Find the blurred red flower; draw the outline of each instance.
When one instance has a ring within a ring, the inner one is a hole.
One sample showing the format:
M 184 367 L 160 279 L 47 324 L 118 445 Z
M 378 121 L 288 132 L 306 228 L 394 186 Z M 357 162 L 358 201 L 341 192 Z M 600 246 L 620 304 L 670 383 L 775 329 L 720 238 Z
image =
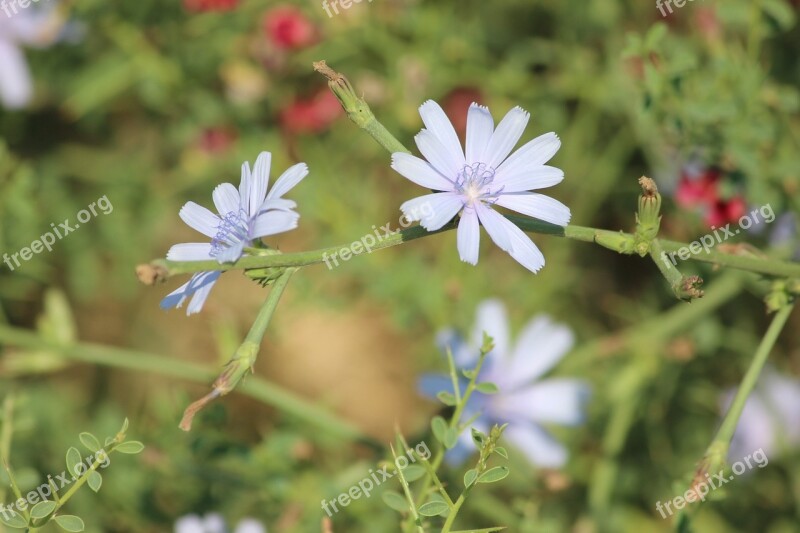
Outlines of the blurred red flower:
M 279 6 L 268 11 L 264 16 L 263 27 L 267 36 L 273 44 L 282 49 L 299 49 L 309 46 L 315 42 L 317 37 L 317 28 L 299 9 L 291 6 Z
M 316 93 L 313 97 L 305 99 L 297 99 L 280 112 L 280 122 L 285 131 L 292 133 L 318 133 L 328 128 L 343 112 L 340 102 L 332 92 L 325 88 Z
M 184 8 L 189 11 L 196 12 L 223 11 L 228 11 L 234 9 L 238 4 L 238 0 L 183 0 Z
M 473 102 L 483 104 L 484 98 L 479 89 L 472 87 L 457 87 L 448 93 L 442 100 L 442 107 L 462 140 L 464 139 L 466 134 L 467 116 L 469 107 Z
M 205 129 L 199 136 L 196 141 L 197 147 L 202 151 L 209 154 L 218 154 L 228 150 L 235 141 L 237 137 L 235 132 L 225 128 L 219 127 Z
M 712 167 L 698 171 L 694 169 L 683 169 L 675 195 L 675 199 L 679 206 L 688 208 L 701 207 L 705 212 L 704 219 L 707 225 L 716 227 L 723 226 L 728 223 L 735 222 L 746 213 L 746 202 L 740 194 L 727 199 L 720 198 L 719 188 L 723 176 L 720 170 Z

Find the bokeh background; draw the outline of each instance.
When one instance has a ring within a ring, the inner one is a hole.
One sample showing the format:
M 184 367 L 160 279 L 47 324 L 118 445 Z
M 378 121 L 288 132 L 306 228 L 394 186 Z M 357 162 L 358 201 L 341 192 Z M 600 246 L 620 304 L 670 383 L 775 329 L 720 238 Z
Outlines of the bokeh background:
M 239 273 L 225 274 L 200 315 L 161 311 L 158 301 L 186 279 L 150 288 L 137 283 L 134 268 L 197 236 L 176 215 L 189 199 L 208 206 L 216 183 L 238 182 L 240 165 L 265 149 L 273 153 L 273 175 L 302 160 L 312 172 L 291 194 L 301 215 L 300 228 L 267 241 L 287 252 L 350 242 L 389 222 L 396 228 L 400 204 L 420 190 L 390 169 L 388 153 L 346 119 L 311 62 L 322 59 L 348 76 L 384 125 L 409 147 L 422 125 L 416 108 L 428 98 L 440 102 L 462 135 L 469 102 L 488 104 L 496 120 L 517 104 L 533 115 L 522 141 L 555 130 L 563 144 L 552 164 L 565 170 L 566 180 L 547 193 L 569 205 L 575 225 L 631 230 L 641 174 L 655 178 L 664 196 L 662 234 L 687 242 L 757 206 L 770 205 L 778 217 L 730 242 L 744 253 L 768 252 L 787 259 L 796 256 L 800 177 L 800 34 L 797 3 L 783 0 L 694 1 L 664 17 L 653 2 L 593 0 L 364 1 L 330 16 L 317 1 L 185 0 L 120 2 L 43 0 L 10 18 L 0 11 L 0 46 L 17 48 L 27 63 L 34 84 L 26 100 L 0 105 L 0 252 L 13 253 L 105 194 L 114 211 L 96 218 L 15 270 L 0 266 L 0 397 L 14 399 L 9 459 L 22 485 L 34 488 L 47 473 L 61 472 L 65 451 L 83 430 L 110 436 L 128 416 L 131 436 L 147 444 L 143 455 L 116 458 L 98 495 L 86 490 L 69 504 L 91 531 L 163 532 L 186 514 L 222 513 L 230 524 L 251 515 L 276 532 L 320 532 L 321 502 L 349 488 L 385 457 L 384 451 L 237 392 L 203 411 L 190 434 L 176 428 L 185 406 L 201 395 L 246 332 L 267 292 Z M 416 394 L 417 375 L 444 366 L 434 336 L 446 325 L 469 331 L 479 301 L 494 297 L 506 303 L 515 333 L 533 315 L 545 313 L 574 330 L 577 344 L 554 373 L 586 378 L 594 388 L 586 425 L 557 432 L 572 454 L 564 470 L 538 469 L 511 453 L 512 474 L 505 482 L 476 491 L 463 517 L 466 528 L 504 524 L 513 532 L 671 531 L 672 525 L 657 514 L 654 503 L 681 493 L 717 427 L 725 394 L 739 382 L 768 323 L 763 279 L 695 264 L 680 265 L 706 279 L 706 298 L 690 304 L 677 302 L 653 263 L 557 237 L 534 236 L 548 263 L 534 276 L 485 239 L 476 268 L 459 261 L 452 232 L 353 259 L 337 268 L 309 267 L 295 276 L 268 331 L 255 374 L 351 423 L 370 438 L 388 443 L 398 426 L 412 443 L 428 438 L 428 419 L 439 409 Z M 765 467 L 742 477 L 697 512 L 696 531 L 800 532 L 800 451 L 787 439 Z M 353 503 L 332 522 L 336 532 L 397 532 L 397 515 L 376 496 Z M 771 358 L 774 370 L 792 380 L 800 376 L 799 317 L 793 316 Z M 204 364 L 208 374 L 184 379 L 173 362 Z M 2 84 L 20 71 L 0 62 Z M 157 355 L 159 364 L 138 364 L 144 355 Z M 452 470 L 444 478 L 458 484 L 463 472 Z M 772 438 L 767 423 L 755 435 Z M 10 500 L 4 479 L 1 501 Z

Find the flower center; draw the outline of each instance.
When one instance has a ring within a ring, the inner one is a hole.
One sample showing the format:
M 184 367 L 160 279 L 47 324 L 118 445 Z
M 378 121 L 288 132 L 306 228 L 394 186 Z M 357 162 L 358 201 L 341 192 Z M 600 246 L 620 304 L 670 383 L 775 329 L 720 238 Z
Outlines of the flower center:
M 211 248 L 210 256 L 215 257 L 226 248 L 236 243 L 249 240 L 248 235 L 249 235 L 248 218 L 244 209 L 240 208 L 238 212 L 234 211 L 228 212 L 222 219 L 217 232 L 211 242 L 212 250 Z
M 491 186 L 495 176 L 495 169 L 486 165 L 485 163 L 476 163 L 472 165 L 465 165 L 456 177 L 455 184 L 458 191 L 466 196 L 469 203 L 472 203 L 478 200 L 487 200 L 495 196 L 500 191 L 492 191 Z

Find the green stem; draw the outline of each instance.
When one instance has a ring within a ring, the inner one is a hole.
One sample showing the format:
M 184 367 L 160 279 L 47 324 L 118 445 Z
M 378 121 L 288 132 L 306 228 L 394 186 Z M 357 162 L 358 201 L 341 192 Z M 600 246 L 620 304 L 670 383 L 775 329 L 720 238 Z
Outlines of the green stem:
M 40 337 L 35 333 L 23 328 L 17 328 L 0 324 L 0 342 L 26 349 L 53 351 L 68 359 L 97 365 L 156 374 L 203 384 L 208 383 L 217 372 L 207 366 L 180 360 L 175 358 L 138 351 L 89 343 L 59 344 Z M 254 375 L 237 390 L 267 405 L 278 407 L 282 411 L 323 430 L 344 439 L 362 439 L 366 438 L 361 431 L 349 422 L 339 418 L 336 414 L 296 395 L 289 391 Z
M 182 274 L 187 274 L 208 271 L 227 271 L 231 270 L 276 267 L 297 267 L 325 263 L 332 265 L 338 264 L 338 253 L 342 250 L 351 248 L 351 242 L 340 245 L 304 252 L 263 256 L 246 256 L 233 263 L 220 264 L 216 261 L 182 261 L 154 260 L 151 265 L 162 270 L 162 278 Z M 800 263 L 759 257 L 737 255 L 711 250 L 690 256 L 688 260 L 714 264 L 755 273 L 783 277 L 800 277 Z M 513 215 L 505 216 L 526 232 L 557 236 L 584 242 L 595 242 L 600 238 L 618 239 L 622 237 L 634 238 L 632 234 L 579 226 L 570 225 L 563 227 L 524 217 Z M 430 232 L 419 226 L 408 228 L 384 237 L 371 250 L 379 250 L 395 246 L 421 238 L 455 229 L 457 225 L 452 221 L 439 230 Z M 658 239 L 664 253 L 676 253 L 683 248 L 688 249 L 690 244 Z M 354 255 L 365 255 L 369 252 L 363 251 Z M 663 262 L 664 256 L 657 259 Z
M 790 304 L 778 311 L 764 336 L 731 404 L 711 445 L 724 443 L 726 451 L 730 443 L 747 400 L 754 388 L 771 351 L 775 344 L 793 309 L 794 305 Z

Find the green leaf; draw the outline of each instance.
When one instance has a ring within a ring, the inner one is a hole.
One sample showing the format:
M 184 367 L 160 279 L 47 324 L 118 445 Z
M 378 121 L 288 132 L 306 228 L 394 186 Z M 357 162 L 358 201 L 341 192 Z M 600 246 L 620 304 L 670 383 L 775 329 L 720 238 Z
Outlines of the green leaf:
M 30 515 L 32 520 L 41 520 L 47 517 L 53 513 L 57 507 L 57 503 L 53 501 L 43 501 L 38 503 L 31 508 Z
M 507 451 L 504 447 L 497 447 L 494 449 L 494 453 L 495 453 L 506 459 L 509 457 Z
M 80 532 L 84 530 L 85 526 L 83 520 L 77 516 L 73 515 L 61 515 L 54 518 L 55 522 L 64 530 L 70 532 Z
M 491 483 L 499 481 L 503 479 L 509 475 L 510 471 L 508 467 L 502 466 L 498 466 L 490 469 L 485 472 L 478 478 L 477 483 Z
M 437 394 L 437 398 L 444 404 L 448 406 L 455 406 L 457 403 L 456 399 L 454 395 L 446 391 L 442 391 Z
M 435 416 L 431 422 L 431 426 L 434 436 L 439 442 L 444 443 L 448 426 L 446 422 L 443 417 L 439 416 Z
M 81 443 L 88 449 L 93 452 L 97 452 L 101 449 L 101 445 L 96 437 L 90 433 L 86 432 L 82 432 L 79 436 Z
M 403 496 L 396 492 L 392 491 L 387 491 L 382 493 L 382 499 L 387 506 L 396 511 L 403 513 L 409 511 L 409 506 L 407 500 Z
M 102 476 L 96 471 L 92 471 L 88 476 L 87 482 L 90 487 L 94 492 L 98 492 L 102 484 Z
M 73 481 L 79 477 L 80 475 L 76 468 L 83 460 L 80 453 L 78 449 L 74 447 L 70 447 L 66 453 L 66 461 L 67 471 L 74 477 Z
M 465 473 L 464 478 L 464 483 L 465 487 L 469 487 L 470 486 L 474 483 L 477 478 L 477 470 L 475 469 L 470 469 Z
M 437 516 L 448 511 L 449 509 L 448 505 L 445 502 L 436 500 L 438 501 L 430 501 L 426 503 L 419 507 L 418 513 L 423 516 Z
M 484 394 L 495 394 L 499 392 L 499 389 L 497 385 L 491 382 L 483 382 L 476 385 L 476 390 Z
M 0 513 L 0 522 L 8 527 L 16 529 L 24 529 L 28 527 L 28 524 L 24 517 L 19 513 L 9 508 L 5 508 L 5 513 Z M 6 515 L 10 515 L 10 518 L 6 518 L 5 514 Z
M 410 465 L 402 470 L 403 475 L 407 482 L 411 482 L 415 481 L 419 479 L 425 475 L 426 471 L 422 466 L 416 465 Z
M 477 374 L 475 370 L 462 370 L 462 375 L 463 373 L 464 377 L 470 380 L 471 380 L 478 375 Z
M 447 449 L 453 448 L 457 443 L 459 436 L 459 432 L 454 428 L 448 428 L 445 434 L 444 438 L 443 443 Z
M 471 436 L 474 443 L 480 448 L 482 447 L 486 439 L 486 435 L 480 431 L 474 428 L 471 428 Z
M 144 448 L 144 444 L 138 441 L 127 441 L 118 445 L 113 450 L 125 454 L 137 454 L 141 452 Z
M 129 421 L 127 417 L 124 420 L 123 425 L 119 432 L 120 433 L 125 434 L 127 431 L 129 425 Z

